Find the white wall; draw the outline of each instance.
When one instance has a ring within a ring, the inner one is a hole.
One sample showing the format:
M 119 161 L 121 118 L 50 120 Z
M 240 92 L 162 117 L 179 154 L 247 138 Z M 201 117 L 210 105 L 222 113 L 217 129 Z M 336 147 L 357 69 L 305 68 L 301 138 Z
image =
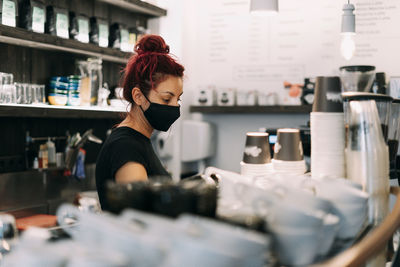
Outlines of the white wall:
M 218 88 L 225 87 L 233 87 L 239 90 L 253 89 L 282 92 L 284 80 L 292 82 L 302 81 L 304 77 L 323 75 L 338 75 L 338 68 L 344 65 L 363 64 L 376 65 L 378 71 L 385 71 L 392 75 L 400 75 L 397 63 L 400 59 L 400 52 L 396 46 L 400 40 L 400 31 L 396 28 L 400 23 L 400 0 L 352 0 L 356 7 L 357 34 L 355 40 L 357 49 L 353 59 L 347 62 L 340 54 L 341 37 L 340 33 L 342 6 L 346 1 L 330 0 L 319 1 L 313 0 L 280 0 L 280 11 L 276 17 L 257 17 L 249 13 L 249 0 L 203 0 L 201 1 L 188 1 L 196 4 L 195 13 L 190 15 L 196 18 L 196 22 L 184 21 L 189 33 L 196 33 L 195 39 L 184 39 L 184 50 L 189 50 L 194 59 L 187 63 L 187 67 L 196 71 L 191 78 L 193 81 L 191 90 L 197 90 L 208 85 L 214 85 Z

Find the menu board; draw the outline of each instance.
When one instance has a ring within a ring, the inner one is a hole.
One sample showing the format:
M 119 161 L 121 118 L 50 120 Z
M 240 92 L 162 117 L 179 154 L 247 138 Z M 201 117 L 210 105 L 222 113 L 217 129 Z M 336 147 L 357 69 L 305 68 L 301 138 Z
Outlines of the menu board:
M 378 70 L 387 72 L 392 75 L 399 76 L 400 72 L 398 65 L 400 58 L 400 50 L 398 45 L 400 40 L 400 31 L 397 29 L 400 24 L 400 0 L 373 1 L 369 0 L 359 0 L 354 2 L 356 7 L 356 29 L 357 33 L 356 38 L 356 53 L 353 61 L 356 65 L 365 62 L 369 62 L 377 67 Z
M 376 66 L 378 71 L 382 71 L 390 75 L 400 75 L 400 69 L 396 66 L 400 60 L 400 50 L 397 46 L 400 42 L 400 31 L 396 28 L 400 23 L 400 0 L 394 0 L 377 1 L 366 0 L 349 1 L 356 6 L 356 29 L 357 33 L 355 37 L 356 51 L 354 56 L 350 61 L 346 61 L 340 54 L 341 37 L 340 31 L 341 27 L 342 7 L 348 1 L 328 0 L 321 1 L 309 0 L 279 0 L 280 12 L 274 16 L 257 16 L 249 12 L 250 0 L 204 0 L 196 2 L 196 10 L 197 22 L 195 28 L 197 36 L 195 47 L 197 52 L 193 75 L 197 76 L 197 87 L 205 87 L 213 84 L 216 88 L 230 86 L 238 89 L 282 91 L 284 81 L 295 83 L 302 83 L 305 77 L 326 76 L 339 75 L 339 66 L 359 64 Z

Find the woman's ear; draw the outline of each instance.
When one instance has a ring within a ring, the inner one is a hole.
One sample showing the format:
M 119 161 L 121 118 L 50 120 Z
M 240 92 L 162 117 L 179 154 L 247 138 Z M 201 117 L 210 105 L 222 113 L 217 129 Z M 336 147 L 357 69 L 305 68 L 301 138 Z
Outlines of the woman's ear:
M 141 106 L 143 102 L 142 97 L 143 99 L 143 95 L 141 91 L 138 87 L 134 87 L 131 92 L 133 101 L 134 101 L 136 105 Z

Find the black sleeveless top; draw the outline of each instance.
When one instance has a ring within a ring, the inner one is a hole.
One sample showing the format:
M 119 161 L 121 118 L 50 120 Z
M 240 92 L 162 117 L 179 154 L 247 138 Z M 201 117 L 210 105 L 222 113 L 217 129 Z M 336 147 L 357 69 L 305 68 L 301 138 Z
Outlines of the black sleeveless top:
M 119 127 L 114 129 L 103 145 L 97 159 L 96 168 L 96 184 L 102 209 L 107 210 L 108 209 L 105 197 L 106 197 L 106 183 L 109 179 L 115 181 L 115 175 L 119 168 L 129 162 L 135 162 L 143 165 L 147 172 L 148 177 L 155 176 L 170 176 L 169 174 L 162 165 L 154 150 L 149 138 L 129 127 Z

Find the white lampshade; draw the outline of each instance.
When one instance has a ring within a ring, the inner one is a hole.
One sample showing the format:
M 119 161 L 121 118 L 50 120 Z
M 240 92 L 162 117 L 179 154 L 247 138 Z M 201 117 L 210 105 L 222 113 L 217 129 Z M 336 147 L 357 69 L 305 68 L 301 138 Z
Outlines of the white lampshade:
M 279 10 L 278 0 L 251 0 L 250 3 L 250 12 L 253 13 L 277 13 Z
M 351 34 L 352 32 L 354 35 L 356 31 L 355 26 L 355 16 L 353 12 L 354 12 L 355 8 L 353 4 L 345 4 L 343 7 L 342 23 L 342 27 L 341 32 L 344 34 Z

